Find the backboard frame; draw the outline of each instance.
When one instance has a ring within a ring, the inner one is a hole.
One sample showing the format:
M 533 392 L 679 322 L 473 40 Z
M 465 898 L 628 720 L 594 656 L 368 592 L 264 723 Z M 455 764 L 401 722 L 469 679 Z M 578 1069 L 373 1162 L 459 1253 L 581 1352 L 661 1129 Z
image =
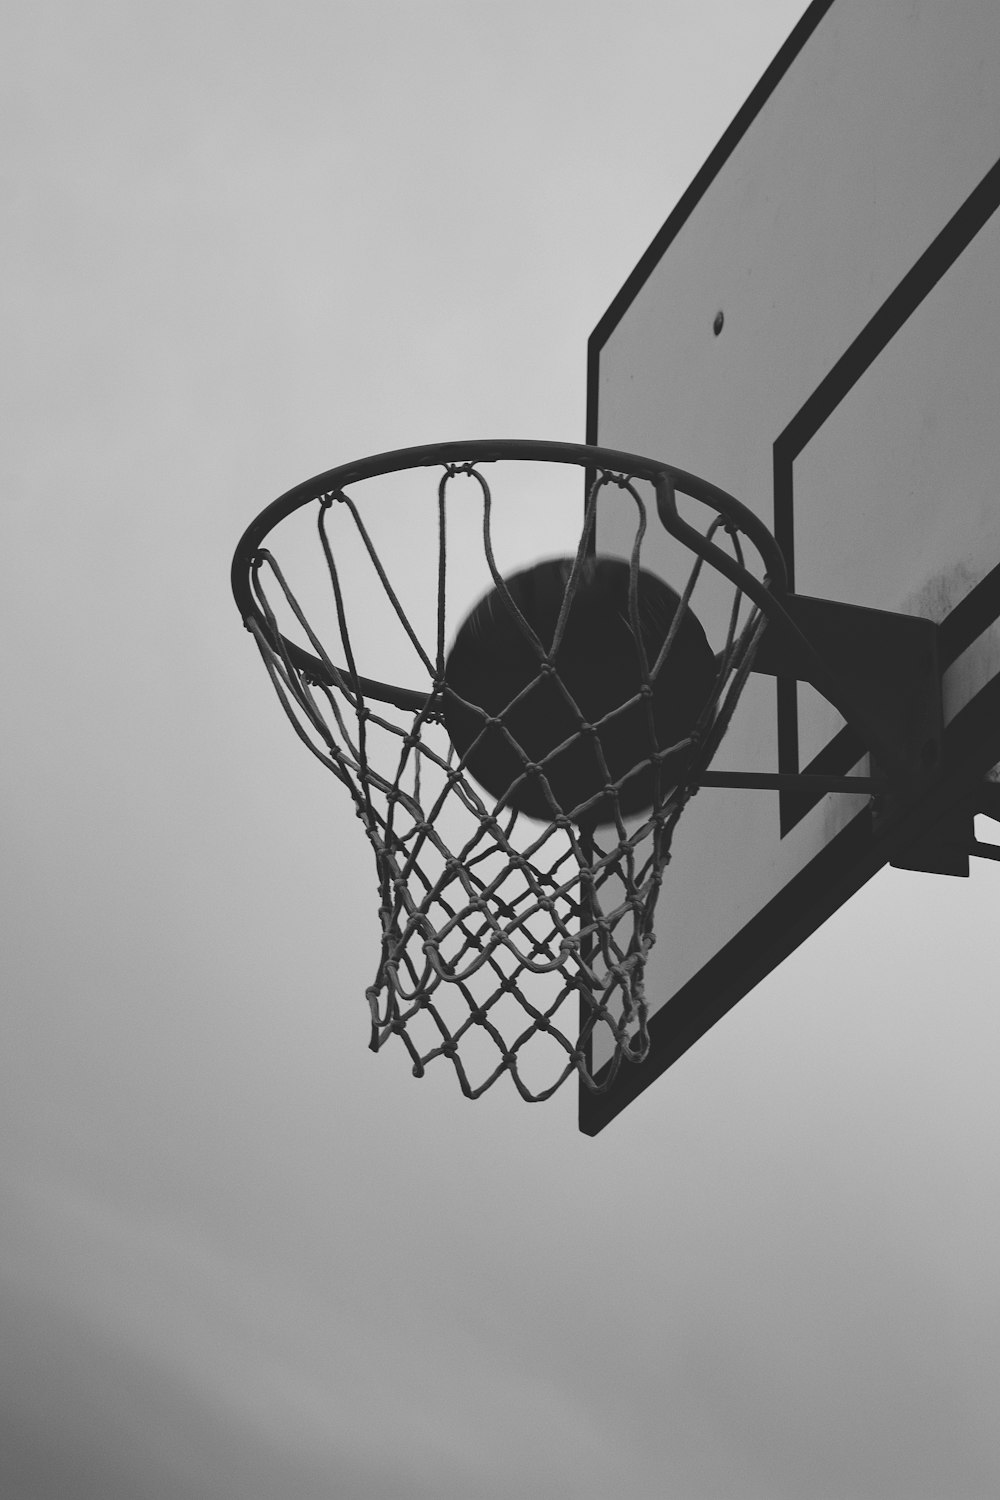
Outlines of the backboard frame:
M 942 850 L 941 873 L 966 874 L 975 794 L 971 789 L 1000 759 L 1000 679 L 992 679 L 950 719 L 945 746 L 946 772 L 928 802 L 893 825 L 881 825 L 871 805 L 858 811 L 803 871 L 766 904 L 651 1018 L 652 1055 L 641 1068 L 623 1070 L 607 1095 L 580 1094 L 579 1123 L 584 1134 L 597 1134 L 888 862 L 909 866 L 908 852 L 925 837 Z M 876 310 L 852 336 L 813 389 L 803 391 L 798 407 L 772 436 L 773 512 L 762 519 L 772 525 L 795 587 L 795 459 L 855 387 L 1000 206 L 1000 159 L 995 161 Z M 593 331 L 588 347 L 587 442 L 611 441 L 600 425 L 601 360 L 610 340 L 821 24 L 842 0 L 813 1 Z M 843 730 L 808 758 L 798 744 L 798 685 L 782 677 L 775 690 L 779 770 L 846 775 L 863 751 L 851 731 Z M 942 665 L 954 664 L 1000 616 L 1000 567 L 998 563 L 938 625 Z M 810 793 L 784 791 L 776 794 L 782 835 L 792 831 L 810 809 Z M 646 451 L 668 447 L 646 441 Z M 663 454 L 684 463 L 686 454 Z M 660 900 L 670 901 L 669 881 Z M 915 867 L 934 868 L 933 859 Z

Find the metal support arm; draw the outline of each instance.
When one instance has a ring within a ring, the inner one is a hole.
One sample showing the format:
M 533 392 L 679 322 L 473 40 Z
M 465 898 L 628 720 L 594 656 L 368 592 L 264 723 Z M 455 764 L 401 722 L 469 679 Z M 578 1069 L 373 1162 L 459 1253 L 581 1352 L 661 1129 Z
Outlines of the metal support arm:
M 755 672 L 810 682 L 842 712 L 852 728 L 862 736 L 876 766 L 888 776 L 893 791 L 906 796 L 931 780 L 941 764 L 943 730 L 941 676 L 937 627 L 933 622 L 915 617 L 799 595 L 787 595 L 782 602 L 788 616 L 811 650 L 803 653 L 793 634 L 769 623 L 754 659 Z M 816 673 L 816 657 L 826 671 Z

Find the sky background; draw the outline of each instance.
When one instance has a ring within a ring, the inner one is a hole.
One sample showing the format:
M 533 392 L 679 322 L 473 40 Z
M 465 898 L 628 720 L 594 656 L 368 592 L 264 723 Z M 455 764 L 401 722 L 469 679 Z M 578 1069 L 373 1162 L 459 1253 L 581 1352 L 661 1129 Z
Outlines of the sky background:
M 996 959 L 1000 868 L 981 861 L 967 882 L 887 871 L 596 1140 L 577 1135 L 573 1089 L 531 1108 L 502 1086 L 471 1106 L 447 1069 L 414 1081 L 402 1048 L 371 1055 L 364 993 L 379 956 L 374 865 L 346 799 L 291 735 L 228 593 L 231 550 L 254 513 L 301 478 L 370 452 L 431 440 L 492 435 L 583 440 L 587 335 L 805 7 L 800 0 L 665 0 L 649 3 L 123 3 L 11 0 L 3 18 L 3 589 L 3 929 L 0 1023 L 0 1495 L 3 1500 L 431 1500 L 549 1497 L 694 1500 L 984 1500 L 1000 1490 L 1000 1342 Z

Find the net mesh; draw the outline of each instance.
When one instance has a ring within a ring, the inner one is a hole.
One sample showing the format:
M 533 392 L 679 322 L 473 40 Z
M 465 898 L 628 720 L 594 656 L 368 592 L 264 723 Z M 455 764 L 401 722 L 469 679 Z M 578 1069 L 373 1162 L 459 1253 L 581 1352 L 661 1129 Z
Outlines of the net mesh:
M 479 487 L 484 554 L 495 587 L 505 588 L 494 554 L 491 486 L 475 463 L 448 463 L 437 480 L 437 593 L 432 642 L 421 641 L 367 529 L 360 505 L 344 488 L 315 496 L 315 518 L 333 645 L 322 641 L 272 549 L 259 549 L 252 561 L 252 586 L 262 621 L 248 620 L 283 708 L 302 741 L 348 791 L 376 858 L 382 955 L 368 993 L 373 1051 L 395 1036 L 406 1049 L 417 1077 L 438 1057 L 450 1061 L 464 1095 L 475 1099 L 506 1074 L 526 1101 L 546 1100 L 573 1073 L 596 1093 L 609 1089 L 623 1064 L 641 1064 L 650 1049 L 644 970 L 654 939 L 654 914 L 678 821 L 717 749 L 750 669 L 764 622 L 737 583 L 729 583 L 713 688 L 691 733 L 679 744 L 650 746 L 648 760 L 656 788 L 653 804 L 642 816 L 625 816 L 620 805 L 621 783 L 608 779 L 602 789 L 609 822 L 597 828 L 553 803 L 550 821 L 530 819 L 481 790 L 452 746 L 444 727 L 450 485 L 460 477 Z M 424 694 L 400 693 L 402 704 L 385 703 L 358 671 L 358 646 L 366 621 L 351 625 L 331 532 L 331 515 L 353 526 L 395 621 L 427 674 Z M 628 474 L 588 472 L 585 523 L 552 642 L 539 642 L 526 624 L 541 675 L 557 672 L 560 637 L 592 547 L 598 505 L 609 486 L 627 496 L 636 517 L 629 565 L 632 612 L 648 519 L 646 497 Z M 705 563 L 686 552 L 687 577 L 679 608 L 656 660 L 642 658 L 639 692 L 616 711 L 626 711 L 648 694 L 670 656 L 684 611 L 694 608 Z M 702 533 L 745 567 L 740 535 L 732 523 L 713 513 Z M 278 616 L 295 621 L 315 661 L 289 642 Z M 594 738 L 602 724 L 588 724 L 578 710 L 576 733 Z M 545 780 L 547 763 L 524 759 L 525 772 Z M 658 769 L 669 757 L 673 784 L 661 786 Z

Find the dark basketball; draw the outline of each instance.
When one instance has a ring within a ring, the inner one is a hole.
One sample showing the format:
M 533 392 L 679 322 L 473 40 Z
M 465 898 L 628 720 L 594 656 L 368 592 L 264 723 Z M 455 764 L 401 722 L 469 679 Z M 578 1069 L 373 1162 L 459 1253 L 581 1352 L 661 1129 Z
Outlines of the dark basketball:
M 555 675 L 541 674 L 538 656 L 497 589 L 476 606 L 461 627 L 445 664 L 444 720 L 449 734 L 472 776 L 494 798 L 534 818 L 550 821 L 556 813 L 537 772 L 523 779 L 525 762 L 539 763 L 567 739 L 573 741 L 542 767 L 559 810 L 584 827 L 613 821 L 614 807 L 593 735 L 579 729 L 619 710 L 599 731 L 600 744 L 612 782 L 635 770 L 619 791 L 618 805 L 625 816 L 643 812 L 655 801 L 656 785 L 649 756 L 688 736 L 712 690 L 716 661 L 701 626 L 688 609 L 662 668 L 652 684 L 653 733 L 645 697 L 624 708 L 642 687 L 641 665 L 629 616 L 629 565 L 618 558 L 595 558 L 586 562 L 555 662 Z M 569 558 L 543 562 L 506 580 L 508 590 L 546 649 L 550 647 L 572 565 Z M 679 606 L 679 595 L 657 577 L 642 570 L 638 580 L 638 623 L 649 666 L 653 667 Z M 484 728 L 482 714 L 455 701 L 452 692 L 502 721 L 521 749 L 514 749 L 499 726 Z M 660 771 L 660 794 L 667 792 L 683 761 L 683 750 Z M 564 683 L 580 712 L 567 702 L 558 682 Z

